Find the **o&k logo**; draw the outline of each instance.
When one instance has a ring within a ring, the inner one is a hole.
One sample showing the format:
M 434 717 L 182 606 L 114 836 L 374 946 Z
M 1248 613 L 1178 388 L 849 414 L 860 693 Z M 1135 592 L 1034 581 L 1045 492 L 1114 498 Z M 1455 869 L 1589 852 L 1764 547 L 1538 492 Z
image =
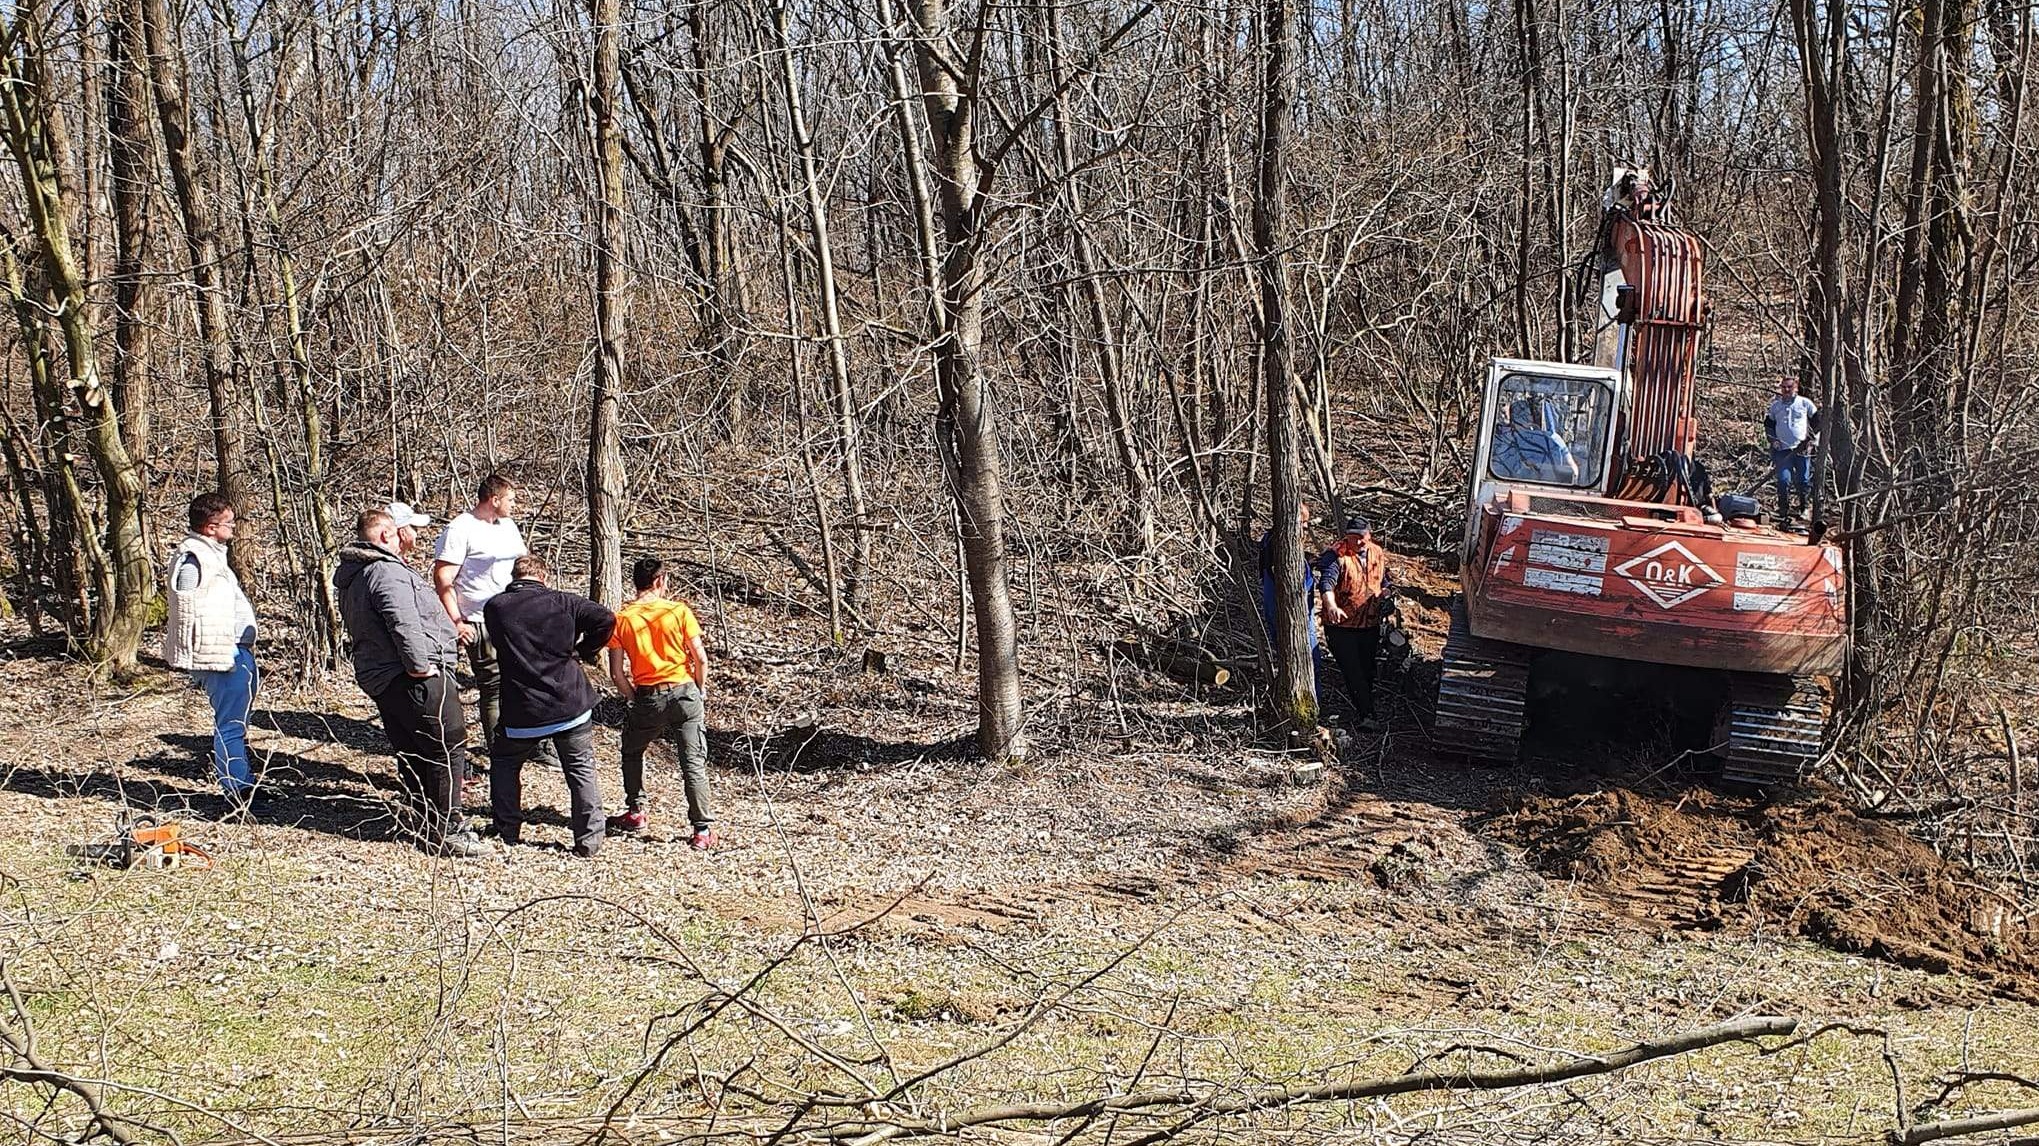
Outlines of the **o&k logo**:
M 1615 571 L 1662 608 L 1669 609 L 1726 582 L 1722 577 L 1678 542 L 1671 541 L 1617 566 Z

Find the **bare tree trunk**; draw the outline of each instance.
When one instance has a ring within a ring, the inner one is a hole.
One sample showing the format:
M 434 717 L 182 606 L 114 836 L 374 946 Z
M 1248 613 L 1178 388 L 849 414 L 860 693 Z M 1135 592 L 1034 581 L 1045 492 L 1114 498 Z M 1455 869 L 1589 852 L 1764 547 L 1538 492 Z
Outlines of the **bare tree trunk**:
M 981 363 L 985 283 L 979 249 L 985 223 L 982 181 L 988 173 L 980 166 L 975 135 L 978 97 L 947 64 L 953 46 L 947 0 L 916 0 L 916 56 L 928 122 L 933 139 L 932 170 L 909 171 L 908 179 L 933 180 L 943 228 L 939 312 L 942 318 L 932 343 L 938 392 L 937 434 L 957 509 L 977 632 L 979 721 L 978 746 L 987 759 L 999 763 L 1020 761 L 1028 751 L 1020 680 L 1017 625 L 1008 588 L 1002 458 L 999 433 Z M 974 60 L 969 74 L 976 75 L 982 60 Z M 976 51 L 983 51 L 982 35 L 975 38 Z
M 645 148 L 634 147 L 628 134 L 619 132 L 620 143 L 642 177 L 658 193 L 673 216 L 689 264 L 699 283 L 696 310 L 699 331 L 695 345 L 709 353 L 725 386 L 720 411 L 725 434 L 738 437 L 746 411 L 741 379 L 736 369 L 737 344 L 732 324 L 727 275 L 728 252 L 726 203 L 723 199 L 723 139 L 734 126 L 717 124 L 708 84 L 706 26 L 697 3 L 688 12 L 696 64 L 693 68 L 699 150 L 703 165 L 700 181 L 709 202 L 699 207 L 699 219 L 679 181 L 674 151 L 654 89 L 627 55 L 622 61 L 621 80 L 644 133 Z
M 1790 8 L 1807 94 L 1807 115 L 1816 186 L 1812 274 L 1806 301 L 1816 339 L 1811 351 L 1826 431 L 1816 454 L 1812 487 L 1815 519 L 1824 518 L 1823 493 L 1832 458 L 1840 462 L 1842 494 L 1850 494 L 1855 433 L 1852 412 L 1856 404 L 1846 383 L 1849 321 L 1848 276 L 1842 261 L 1847 206 L 1844 194 L 1842 140 L 1843 58 L 1846 48 L 1845 0 L 1792 0 Z M 1850 619 L 1857 635 L 1848 679 L 1858 692 L 1863 678 L 1863 655 L 1871 646 L 1877 617 L 1873 540 L 1865 535 L 1851 542 Z
M 693 75 L 697 122 L 697 146 L 701 164 L 703 252 L 712 318 L 708 333 L 716 360 L 727 378 L 722 411 L 727 434 L 732 438 L 741 436 L 747 413 L 747 398 L 741 376 L 733 368 L 737 354 L 735 322 L 742 309 L 741 292 L 735 278 L 731 233 L 734 214 L 727 192 L 728 153 L 735 130 L 735 117 L 725 123 L 717 113 L 711 85 L 713 62 L 710 52 L 707 0 L 694 0 L 688 7 L 689 33 L 694 62 Z
M 1524 357 L 1536 357 L 1536 328 L 1530 302 L 1532 271 L 1531 265 L 1535 151 L 1534 140 L 1537 107 L 1534 41 L 1534 14 L 1530 0 L 1514 0 L 1518 52 L 1521 58 L 1520 97 L 1520 150 L 1517 214 L 1518 230 L 1516 242 L 1513 291 L 1517 331 L 1518 353 Z
M 87 447 L 103 487 L 105 552 L 100 563 L 111 570 L 111 585 L 102 582 L 100 606 L 93 626 L 91 646 L 94 657 L 121 678 L 132 673 L 152 591 L 152 576 L 141 529 L 142 480 L 138 466 L 127 451 L 114 398 L 101 382 L 86 286 L 67 227 L 74 210 L 64 199 L 63 153 L 55 149 L 47 113 L 49 96 L 33 78 L 44 74 L 39 16 L 32 3 L 21 3 L 14 12 L 15 24 L 0 41 L 10 45 L 0 83 L 0 103 L 4 103 L 7 142 L 21 176 L 29 218 L 41 250 L 44 276 L 70 369 L 69 385 L 85 415 Z
M 620 91 L 620 0 L 590 0 L 594 38 L 593 90 L 591 94 L 592 148 L 599 191 L 595 245 L 595 358 L 586 473 L 590 555 L 589 596 L 614 609 L 622 602 L 622 561 L 619 510 L 624 481 L 620 449 L 618 398 L 622 385 L 626 301 L 622 262 L 624 193 L 623 166 L 617 108 Z
M 1991 53 L 2000 65 L 1995 88 L 2001 105 L 2010 108 L 2008 125 L 2003 128 L 2002 157 L 1991 210 L 1997 221 L 1982 238 L 1966 306 L 1968 326 L 1950 404 L 1956 423 L 1956 443 L 1966 443 L 1972 424 L 1974 382 L 1982 364 L 1981 341 L 1991 319 L 1989 300 L 1997 269 L 2009 248 L 2017 213 L 2011 207 L 2018 197 L 2015 189 L 2026 187 L 2024 150 L 2017 146 L 2027 114 L 2030 40 L 2030 25 L 2034 14 L 2030 5 L 2012 5 L 2006 0 L 1989 0 L 1986 5 Z M 2009 311 L 2008 297 L 2002 310 Z
M 1089 236 L 1082 176 L 1077 167 L 1072 131 L 1067 52 L 1062 30 L 1060 0 L 1049 0 L 1041 6 L 1045 17 L 1049 81 L 1055 91 L 1053 123 L 1056 158 L 1062 170 L 1049 176 L 1065 180 L 1061 192 L 1067 204 L 1073 261 L 1097 344 L 1098 367 L 1108 421 L 1119 456 L 1128 502 L 1127 511 L 1138 553 L 1143 559 L 1152 553 L 1156 542 L 1151 475 L 1134 434 L 1126 396 L 1117 329 L 1108 310 L 1093 244 Z
M 302 575 L 301 591 L 311 609 L 303 635 L 310 655 L 304 667 L 307 678 L 336 665 L 341 646 L 341 623 L 330 575 L 338 546 L 330 503 L 323 418 L 316 391 L 293 250 L 278 205 L 272 161 L 273 133 L 264 129 L 258 107 L 247 38 L 236 30 L 227 36 L 249 150 L 250 194 L 260 199 L 260 228 L 275 264 L 276 296 L 284 321 L 286 370 L 297 405 L 303 439 L 300 461 L 303 478 L 302 505 L 285 492 L 283 456 L 268 427 L 259 386 L 248 391 L 270 465 L 272 498 L 280 517 L 286 511 L 310 524 L 311 535 L 307 553 L 292 553 L 291 565 Z M 214 13 L 222 26 L 233 30 L 233 12 L 222 5 Z M 272 98 L 277 106 L 289 105 L 289 91 L 279 89 Z M 277 77 L 277 84 L 289 83 L 287 71 Z M 291 524 L 279 519 L 279 529 Z
M 824 496 L 815 455 L 814 439 L 808 428 L 804 339 L 794 339 L 790 345 L 791 398 L 802 466 L 815 516 L 823 562 L 824 588 L 832 641 L 840 647 L 844 639 L 842 580 L 827 502 Z M 791 231 L 781 209 L 778 220 L 781 243 L 781 270 L 787 328 L 796 332 L 804 326 L 799 310 Z
M 1957 312 L 1974 246 L 1964 186 L 1969 92 L 1968 58 L 1973 49 L 1972 14 L 1967 0 L 1924 0 L 1920 15 L 1911 162 L 1904 223 L 1904 237 L 1891 338 L 1891 393 L 1897 442 L 1920 477 L 1937 486 L 1948 486 L 1942 438 L 1955 380 L 1959 320 Z
M 165 156 L 181 212 L 192 281 L 195 289 L 218 486 L 239 508 L 251 506 L 250 470 L 247 461 L 239 399 L 243 378 L 229 330 L 219 242 L 212 209 L 199 172 L 185 77 L 165 0 L 141 0 L 143 37 Z M 255 529 L 242 529 L 230 551 L 230 560 L 245 586 L 254 587 L 252 551 L 259 543 Z
M 1214 21 L 1207 15 L 1200 18 L 1195 68 L 1198 92 L 1198 128 L 1195 134 L 1195 169 L 1201 181 L 1197 185 L 1196 224 L 1188 261 L 1194 276 L 1190 325 L 1192 394 L 1203 393 L 1208 460 L 1202 462 L 1214 504 L 1223 503 L 1229 470 L 1227 447 L 1234 423 L 1233 375 L 1225 356 L 1212 355 L 1210 347 L 1215 338 L 1212 299 L 1218 263 L 1220 220 L 1211 187 L 1215 181 L 1230 190 L 1229 172 L 1221 179 L 1212 179 L 1213 150 L 1229 163 L 1229 149 L 1214 147 L 1214 137 L 1224 129 L 1221 86 L 1210 73 L 1217 41 Z M 1223 521 L 1214 514 L 1211 526 L 1213 543 L 1224 534 Z
M 1969 61 L 1973 53 L 1973 12 L 1968 0 L 1943 0 L 1945 9 L 1937 49 L 1941 69 L 1937 123 L 1930 142 L 1936 159 L 1931 191 L 1932 207 L 1926 238 L 1922 315 L 1918 334 L 1919 365 L 1914 372 L 1914 434 L 1926 456 L 1924 473 L 1942 487 L 1935 496 L 1950 497 L 1953 478 L 1944 437 L 1958 381 L 1962 335 L 1961 307 L 1969 274 L 1973 273 L 1975 240 L 1969 219 L 1971 208 L 1965 183 L 1969 173 L 1968 143 L 1973 115 Z
M 815 259 L 819 300 L 845 494 L 854 537 L 850 569 L 843 583 L 843 598 L 853 611 L 862 601 L 862 586 L 870 568 L 872 531 L 863 479 L 862 424 L 849 371 L 839 303 L 835 262 L 815 149 L 800 96 L 798 77 L 792 52 L 786 1 L 777 0 L 772 9 L 772 28 L 780 58 L 780 75 L 791 137 L 799 161 L 812 250 Z M 833 636 L 841 642 L 840 629 Z
M 1273 642 L 1276 682 L 1270 712 L 1279 727 L 1297 735 L 1315 727 L 1318 709 L 1309 636 L 1311 607 L 1304 590 L 1305 569 L 1298 515 L 1302 503 L 1298 421 L 1290 358 L 1291 351 L 1283 251 L 1285 162 L 1293 83 L 1290 60 L 1295 27 L 1290 0 L 1263 0 L 1259 23 L 1262 105 L 1256 169 L 1253 226 L 1260 290 L 1258 330 L 1263 389 L 1267 404 L 1275 617 Z
M 19 604 L 34 636 L 44 635 L 44 615 L 41 587 L 46 581 L 61 586 L 60 567 L 53 562 L 49 533 L 43 526 L 37 511 L 35 493 L 40 484 L 37 474 L 30 471 L 28 444 L 10 410 L 0 406 L 0 459 L 4 464 L 14 499 L 18 525 L 10 537 L 18 554 L 16 573 L 21 598 Z
M 102 251 L 106 244 L 106 228 L 100 205 L 105 200 L 101 154 L 106 138 L 104 119 L 106 108 L 103 86 L 107 62 L 99 55 L 102 44 L 94 26 L 98 16 L 94 0 L 79 0 L 72 9 L 73 35 L 69 38 L 77 59 L 79 130 L 76 139 L 75 163 L 79 182 L 74 231 L 79 260 L 88 292 L 103 288 L 105 280 Z
M 36 434 L 21 433 L 9 417 L 9 438 L 20 440 L 23 451 L 37 457 L 36 477 L 49 525 L 40 546 L 49 579 L 61 604 L 58 620 L 70 642 L 82 648 L 95 615 L 94 600 L 104 561 L 91 535 L 90 519 L 68 446 L 73 430 L 64 409 L 64 389 L 57 376 L 56 350 L 49 337 L 45 319 L 50 308 L 39 290 L 29 287 L 15 251 L 16 239 L 9 234 L 0 249 L 5 264 L 7 289 L 21 341 L 31 393 Z M 11 458 L 10 463 L 27 470 L 23 459 Z
M 940 323 L 940 240 L 936 229 L 933 193 L 929 185 L 922 133 L 925 128 L 925 117 L 916 115 L 916 95 L 910 87 L 905 39 L 908 30 L 897 27 L 898 16 L 891 0 L 877 0 L 886 65 L 886 80 L 900 144 L 902 164 L 914 226 L 914 236 L 929 325 Z
M 1919 21 L 1919 48 L 1914 85 L 1914 123 L 1911 140 L 1911 161 L 1902 234 L 1904 239 L 1890 343 L 1899 407 L 1905 406 L 1909 382 L 1907 377 L 1916 347 L 1916 307 L 1923 277 L 1923 250 L 1935 150 L 1932 143 L 1940 107 L 1940 29 L 1945 8 L 1944 0 L 1922 0 Z
M 150 98 L 146 54 L 141 39 L 141 0 L 113 0 L 108 36 L 113 73 L 108 93 L 111 193 L 115 219 L 114 296 L 115 345 L 111 389 L 120 408 L 128 451 L 138 460 L 147 457 L 152 417 L 152 359 L 154 322 L 148 313 L 154 296 L 145 274 L 148 262 L 155 174 L 155 141 L 150 122 Z

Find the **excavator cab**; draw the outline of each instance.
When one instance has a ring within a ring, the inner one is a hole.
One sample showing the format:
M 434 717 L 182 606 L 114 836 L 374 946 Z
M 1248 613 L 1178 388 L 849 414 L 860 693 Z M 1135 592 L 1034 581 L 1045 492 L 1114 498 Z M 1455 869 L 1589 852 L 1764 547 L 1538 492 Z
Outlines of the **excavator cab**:
M 1615 416 L 1619 401 L 1620 372 L 1609 367 L 1503 358 L 1491 361 L 1485 390 L 1464 552 L 1467 561 L 1475 557 L 1477 510 L 1516 489 L 1572 495 L 1605 495 L 1612 458 Z

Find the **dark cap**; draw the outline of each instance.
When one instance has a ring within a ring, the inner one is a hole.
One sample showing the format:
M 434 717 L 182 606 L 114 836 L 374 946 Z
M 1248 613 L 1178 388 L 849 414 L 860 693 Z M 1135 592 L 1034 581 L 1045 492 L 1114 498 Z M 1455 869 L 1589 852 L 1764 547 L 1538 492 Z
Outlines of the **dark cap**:
M 1370 531 L 1370 521 L 1362 515 L 1356 514 L 1348 517 L 1345 528 L 1346 534 L 1358 534 Z

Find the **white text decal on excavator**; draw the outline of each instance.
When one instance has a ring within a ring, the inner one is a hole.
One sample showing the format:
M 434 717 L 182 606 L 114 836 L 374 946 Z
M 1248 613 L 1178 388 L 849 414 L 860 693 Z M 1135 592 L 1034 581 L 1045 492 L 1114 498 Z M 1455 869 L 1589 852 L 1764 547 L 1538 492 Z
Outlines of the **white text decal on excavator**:
M 1662 608 L 1669 609 L 1726 582 L 1722 577 L 1678 542 L 1670 541 L 1621 564 L 1615 570 L 1647 597 Z
M 1598 597 L 1602 591 L 1610 540 L 1604 536 L 1581 535 L 1538 529 L 1533 531 L 1523 574 L 1523 586 Z
M 1737 556 L 1734 583 L 1737 591 L 1732 596 L 1733 607 L 1737 612 L 1786 613 L 1797 608 L 1802 599 L 1793 597 L 1789 591 L 1797 589 L 1803 579 L 1801 571 L 1779 554 L 1741 551 Z M 1786 590 L 1786 594 L 1741 591 L 1752 590 Z

